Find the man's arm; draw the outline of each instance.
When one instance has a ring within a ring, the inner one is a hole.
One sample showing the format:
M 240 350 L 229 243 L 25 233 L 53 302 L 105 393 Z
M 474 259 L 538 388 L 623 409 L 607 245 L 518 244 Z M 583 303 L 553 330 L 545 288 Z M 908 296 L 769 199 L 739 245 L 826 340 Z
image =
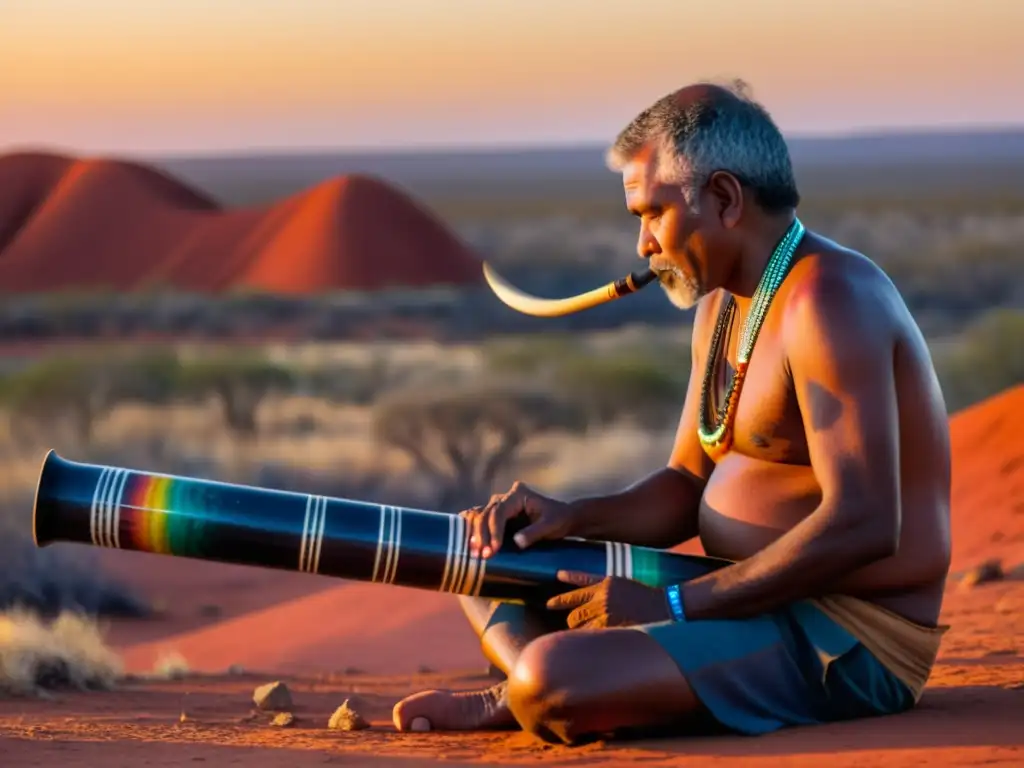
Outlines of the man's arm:
M 706 335 L 707 319 L 712 302 L 704 300 L 696 313 L 692 337 L 690 377 L 671 455 L 666 466 L 619 493 L 605 496 L 584 498 L 571 502 L 578 523 L 573 533 L 586 538 L 626 542 L 634 545 L 668 548 L 689 540 L 698 535 L 698 515 L 704 488 L 714 466 L 697 439 L 697 419 L 700 401 L 701 374 L 698 370 L 698 350 L 702 348 L 701 337 Z
M 851 276 L 838 273 L 834 266 L 825 266 L 795 288 L 782 320 L 784 344 L 807 438 L 811 464 L 823 495 L 817 510 L 762 551 L 741 562 L 685 584 L 681 589 L 686 616 L 693 619 L 754 616 L 790 601 L 823 594 L 837 580 L 866 565 L 895 553 L 901 525 L 897 402 L 894 377 L 894 347 L 888 283 L 874 274 Z

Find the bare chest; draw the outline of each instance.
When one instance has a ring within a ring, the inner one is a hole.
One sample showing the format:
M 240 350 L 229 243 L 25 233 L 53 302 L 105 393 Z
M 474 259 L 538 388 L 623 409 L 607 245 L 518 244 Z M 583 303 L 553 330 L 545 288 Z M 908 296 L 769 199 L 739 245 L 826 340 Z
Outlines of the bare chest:
M 765 327 L 759 335 L 740 391 L 733 422 L 733 451 L 753 458 L 771 462 L 805 465 L 810 462 L 800 407 L 786 363 L 781 341 L 773 328 Z M 730 383 L 735 375 L 739 348 L 739 328 L 735 327 L 729 336 L 724 336 L 720 355 L 711 359 L 712 369 L 706 398 L 709 412 L 706 417 L 711 424 L 716 424 L 716 413 L 726 399 Z M 706 374 L 708 362 L 713 350 L 706 348 L 699 369 Z

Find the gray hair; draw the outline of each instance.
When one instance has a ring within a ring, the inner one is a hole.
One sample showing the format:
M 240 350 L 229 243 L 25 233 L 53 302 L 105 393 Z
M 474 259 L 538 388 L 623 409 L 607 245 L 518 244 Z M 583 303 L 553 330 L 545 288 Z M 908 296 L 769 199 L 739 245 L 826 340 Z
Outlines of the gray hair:
M 696 192 L 712 173 L 726 170 L 752 191 L 756 201 L 767 211 L 778 211 L 796 207 L 800 200 L 788 149 L 784 138 L 767 111 L 750 97 L 745 82 L 738 80 L 726 85 L 699 82 L 700 95 L 693 99 L 680 99 L 678 91 L 664 96 L 634 118 L 619 134 L 606 156 L 609 168 L 618 172 L 645 147 L 652 145 L 657 149 L 659 182 L 681 186 L 690 207 L 696 205 Z

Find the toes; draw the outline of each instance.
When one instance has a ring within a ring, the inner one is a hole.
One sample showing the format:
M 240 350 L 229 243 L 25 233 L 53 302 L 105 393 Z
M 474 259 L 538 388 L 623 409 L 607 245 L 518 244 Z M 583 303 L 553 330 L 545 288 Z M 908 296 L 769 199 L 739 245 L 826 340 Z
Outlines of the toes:
M 433 691 L 423 691 L 404 698 L 393 707 L 393 723 L 398 731 L 423 731 L 430 730 L 430 721 L 421 714 L 424 709 L 428 709 L 430 705 L 430 699 L 436 698 L 437 692 Z

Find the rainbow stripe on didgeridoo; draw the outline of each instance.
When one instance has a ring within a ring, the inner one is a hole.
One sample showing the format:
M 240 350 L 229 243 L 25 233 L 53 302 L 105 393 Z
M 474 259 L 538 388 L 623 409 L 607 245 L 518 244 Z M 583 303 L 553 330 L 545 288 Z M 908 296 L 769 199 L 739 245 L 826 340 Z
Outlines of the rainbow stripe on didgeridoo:
M 186 556 L 198 554 L 201 549 L 204 517 L 208 510 L 203 502 L 203 489 L 186 479 L 150 474 L 131 473 L 121 484 L 124 488 L 117 496 L 113 513 L 117 519 L 123 518 L 130 548 L 154 553 Z M 101 488 L 105 482 L 102 476 L 96 487 Z M 103 470 L 115 474 L 124 470 Z

